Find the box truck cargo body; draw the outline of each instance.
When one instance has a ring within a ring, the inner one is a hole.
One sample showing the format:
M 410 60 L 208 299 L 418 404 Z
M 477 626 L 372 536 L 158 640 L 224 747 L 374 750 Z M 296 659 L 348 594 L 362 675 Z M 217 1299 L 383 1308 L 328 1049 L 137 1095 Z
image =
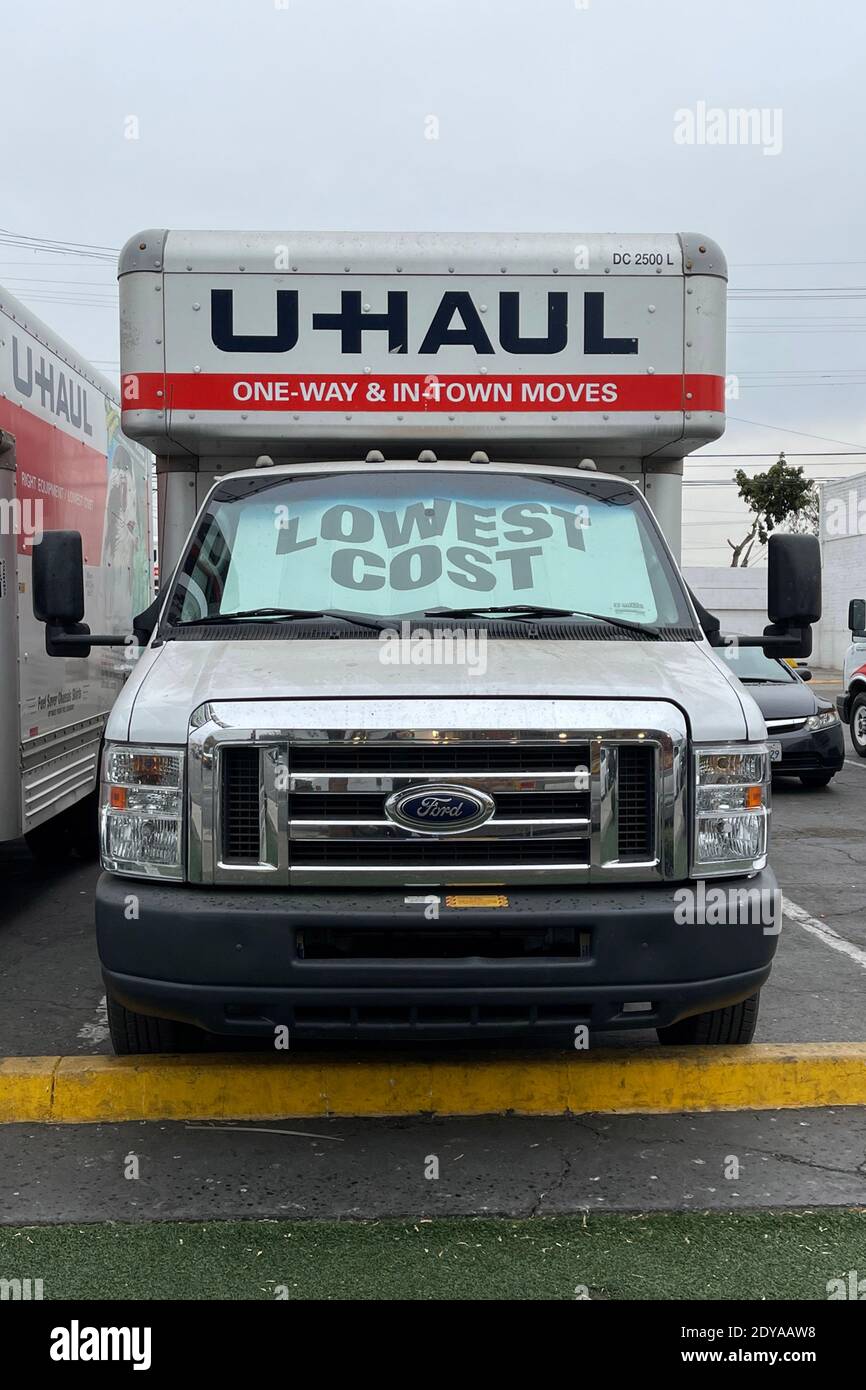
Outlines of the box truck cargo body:
M 692 599 L 678 571 L 682 457 L 724 429 L 725 258 L 701 236 L 415 236 L 147 231 L 131 239 L 120 258 L 123 429 L 157 454 L 163 594 L 139 627 L 147 644 L 110 717 L 102 775 L 102 857 L 95 913 L 114 1043 L 120 1052 L 186 1047 L 197 1028 L 221 1035 L 467 1036 L 651 1026 L 666 1041 L 749 1041 L 778 936 L 776 881 L 769 865 L 770 757 L 762 715 L 726 664 L 717 625 Z M 821 589 L 811 537 L 773 537 L 768 576 L 769 628 L 753 644 L 806 655 Z M 47 536 L 41 545 L 39 609 L 52 651 L 87 647 L 77 538 Z M 708 887 L 731 904 L 731 920 L 702 922 Z
M 0 842 L 25 834 L 40 851 L 61 850 L 68 831 L 78 838 L 89 836 L 93 806 L 83 804 L 97 786 L 100 746 L 108 712 L 131 666 L 134 650 L 100 649 L 86 659 L 50 660 L 32 604 L 32 554 L 44 531 L 77 530 L 82 536 L 88 610 L 100 627 L 131 631 L 132 615 L 151 602 L 150 474 L 152 462 L 146 449 L 122 434 L 117 390 L 8 292 L 0 288 L 0 762 Z

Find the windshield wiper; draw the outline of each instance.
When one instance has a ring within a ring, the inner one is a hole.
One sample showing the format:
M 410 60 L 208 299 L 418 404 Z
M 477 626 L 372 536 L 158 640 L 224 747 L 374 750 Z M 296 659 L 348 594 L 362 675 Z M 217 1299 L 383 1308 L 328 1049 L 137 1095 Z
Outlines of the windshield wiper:
M 501 614 L 513 617 L 517 619 L 549 617 L 584 617 L 628 630 L 638 632 L 656 640 L 662 638 L 658 628 L 623 619 L 581 610 L 570 610 L 539 605 L 525 604 L 527 605 L 513 605 L 426 610 L 424 616 L 454 618 Z
M 251 618 L 270 618 L 289 621 L 313 618 L 330 618 L 344 621 L 376 631 L 381 631 L 393 624 L 393 619 L 379 619 L 369 615 L 358 614 L 345 610 L 310 610 L 294 608 L 263 607 L 247 610 L 203 616 L 199 618 L 173 623 L 174 627 L 214 626 L 230 624 L 236 621 Z

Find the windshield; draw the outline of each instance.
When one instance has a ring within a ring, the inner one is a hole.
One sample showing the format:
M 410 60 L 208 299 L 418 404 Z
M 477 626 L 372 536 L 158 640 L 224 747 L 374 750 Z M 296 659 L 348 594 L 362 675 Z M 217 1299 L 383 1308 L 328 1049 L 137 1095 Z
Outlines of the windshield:
M 227 479 L 213 494 L 185 556 L 168 610 L 170 624 L 185 623 L 258 609 L 339 610 L 396 618 L 422 614 L 427 609 L 533 605 L 590 612 L 643 625 L 692 625 L 679 579 L 640 495 L 631 487 L 610 479 L 557 479 L 514 474 L 409 470 Z
M 767 657 L 759 647 L 736 647 L 732 645 L 722 653 L 726 661 L 729 661 L 733 673 L 744 682 L 755 681 L 775 683 L 786 683 L 793 682 L 797 679 L 788 665 L 776 659 Z

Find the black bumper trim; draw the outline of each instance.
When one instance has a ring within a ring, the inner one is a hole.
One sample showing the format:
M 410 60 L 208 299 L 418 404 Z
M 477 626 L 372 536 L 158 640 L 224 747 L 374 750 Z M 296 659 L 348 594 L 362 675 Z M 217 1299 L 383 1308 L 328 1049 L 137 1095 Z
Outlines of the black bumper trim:
M 448 909 L 441 893 L 440 916 L 471 931 L 493 924 L 516 929 L 539 922 L 589 933 L 590 947 L 586 957 L 456 958 L 303 960 L 297 951 L 298 933 L 311 926 L 422 929 L 429 926 L 418 890 L 272 891 L 204 888 L 134 881 L 103 874 L 97 886 L 96 913 L 100 956 L 109 993 L 130 1010 L 189 1022 L 219 1035 L 267 1035 L 282 1024 L 309 1036 L 356 1035 L 457 1037 L 547 1029 L 564 1030 L 585 1022 L 596 1029 L 664 1026 L 678 1018 L 735 1003 L 758 990 L 768 976 L 778 937 L 759 923 L 721 926 L 683 924 L 678 920 L 676 886 L 522 887 L 501 890 L 509 905 L 494 909 Z M 775 901 L 776 877 L 768 869 L 750 879 L 717 879 L 714 887 L 756 890 Z M 137 899 L 137 919 L 126 917 L 130 895 Z M 625 1006 L 647 1004 L 639 1013 Z

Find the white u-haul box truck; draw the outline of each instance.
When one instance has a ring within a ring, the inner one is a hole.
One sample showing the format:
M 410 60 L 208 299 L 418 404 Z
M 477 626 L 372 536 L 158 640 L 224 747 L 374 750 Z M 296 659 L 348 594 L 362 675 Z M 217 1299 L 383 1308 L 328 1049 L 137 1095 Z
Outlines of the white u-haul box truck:
M 101 743 L 107 714 L 130 668 L 129 653 L 103 648 L 86 659 L 49 660 L 42 631 L 33 614 L 31 572 L 33 551 L 44 531 L 75 530 L 81 533 L 89 615 L 100 627 L 131 631 L 132 615 L 148 605 L 151 598 L 150 494 L 152 460 L 144 448 L 122 435 L 117 390 L 7 291 L 0 288 L 0 843 L 24 835 L 39 857 L 60 857 L 73 844 L 86 851 L 97 830 L 96 794 Z
M 120 257 L 123 428 L 158 455 L 163 587 L 158 611 L 138 621 L 147 645 L 110 716 L 102 773 L 102 858 L 95 914 L 114 1044 L 120 1052 L 183 1049 L 204 1031 L 218 1035 L 453 1037 L 655 1027 L 664 1041 L 748 1042 L 777 941 L 776 881 L 768 865 L 770 770 L 764 723 L 754 702 L 728 671 L 716 623 L 694 603 L 677 569 L 682 456 L 722 432 L 726 270 L 720 249 L 701 236 L 411 236 L 147 231 L 131 240 Z M 751 640 L 781 654 L 807 654 L 821 602 L 814 538 L 775 536 L 770 547 L 767 635 Z M 49 650 L 70 654 L 88 647 L 77 537 L 55 534 L 41 544 L 36 602 Z

